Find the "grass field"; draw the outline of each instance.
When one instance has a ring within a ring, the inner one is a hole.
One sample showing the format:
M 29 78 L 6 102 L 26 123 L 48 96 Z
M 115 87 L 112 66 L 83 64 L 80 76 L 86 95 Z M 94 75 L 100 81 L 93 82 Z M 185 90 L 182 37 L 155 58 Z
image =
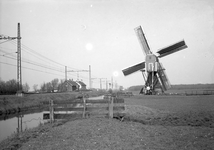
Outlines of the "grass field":
M 126 98 L 126 104 L 129 105 L 138 105 L 156 109 L 161 110 L 169 111 L 174 112 L 179 111 L 177 112 L 194 111 L 214 111 L 214 95 L 196 96 L 183 96 L 177 95 L 179 96 L 171 95 L 173 96 L 169 95 L 165 96 L 165 95 L 158 96 L 136 95 L 135 96 L 130 98 Z
M 159 125 L 186 126 L 196 126 L 209 127 L 214 128 L 214 96 L 145 96 L 140 95 L 125 99 L 126 105 L 126 118 L 131 120 L 135 120 L 142 123 L 146 124 Z
M 97 118 L 77 119 L 67 120 L 64 122 L 57 122 L 52 125 L 51 124 L 47 124 L 23 133 L 17 137 L 5 140 L 0 145 L 2 149 L 20 148 L 21 149 L 75 149 L 80 150 L 85 149 L 94 150 L 103 149 L 107 150 L 118 149 L 123 149 L 127 150 L 134 149 L 146 149 L 163 150 L 168 149 L 172 150 L 176 149 L 192 149 L 196 150 L 207 149 L 214 149 L 214 96 L 150 96 L 136 95 L 129 98 L 125 98 L 126 109 L 124 119 L 120 120 L 104 118 Z
M 179 84 L 181 85 L 171 85 L 171 88 L 164 92 L 167 94 L 171 94 L 186 95 L 214 95 L 214 84 L 191 84 L 185 85 Z M 129 88 L 129 90 L 136 94 L 139 94 L 139 92 L 143 86 L 141 85 L 137 86 L 133 86 Z

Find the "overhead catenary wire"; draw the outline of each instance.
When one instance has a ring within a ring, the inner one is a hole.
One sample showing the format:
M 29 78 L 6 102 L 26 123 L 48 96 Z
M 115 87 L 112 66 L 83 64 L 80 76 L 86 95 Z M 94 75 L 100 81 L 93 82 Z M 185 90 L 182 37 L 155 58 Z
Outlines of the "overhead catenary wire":
M 51 63 L 57 64 L 64 67 L 67 65 L 62 64 L 51 59 L 47 57 L 42 55 L 34 50 L 23 44 L 21 44 L 22 46 L 22 50 L 23 50 L 29 53 L 30 54 L 36 56 L 34 57 L 38 56 L 40 57 L 36 57 L 40 59 L 43 58 L 43 60 L 47 62 L 48 59 L 48 62 L 53 62 Z M 79 70 L 79 69 L 68 66 L 67 67 L 77 70 Z M 12 41 L 11 43 L 15 44 L 17 44 Z
M 55 69 L 51 68 L 47 66 L 43 66 L 38 64 L 34 64 L 33 62 L 27 61 L 22 59 L 22 62 L 26 63 L 37 66 L 41 67 L 52 70 L 60 72 L 64 72 L 63 73 L 65 72 Z M 2 56 L 4 57 L 15 60 L 17 60 L 17 58 L 15 58 L 7 56 Z
M 11 39 L 1 42 L 0 43 L 0 44 L 8 42 L 13 40 L 15 39 Z
M 29 60 L 26 60 L 22 58 L 22 62 L 27 63 L 33 65 L 34 65 L 45 68 L 46 69 L 50 69 L 51 70 L 60 72 L 64 74 L 64 71 L 55 69 L 56 68 L 51 68 L 51 67 L 39 64 L 36 64 L 36 63 Z M 18 59 L 14 56 L 15 57 L 3 56 L 10 59 L 16 60 Z M 42 71 L 30 68 L 30 70 L 40 71 L 41 72 L 45 72 L 43 71 Z M 74 77 L 75 76 L 77 75 L 70 73 L 69 74 Z M 80 76 L 81 78 L 88 79 L 87 77 Z M 16 66 L 15 64 L 14 66 Z
M 22 57 L 22 62 L 23 62 L 33 65 L 41 67 L 52 70 L 64 73 L 64 68 L 60 67 L 62 68 L 57 68 L 45 65 L 44 65 L 40 63 L 38 63 L 28 59 Z M 17 60 L 16 56 L 11 55 L 12 57 L 7 56 L 3 55 L 0 55 L 1 56 L 3 56 L 10 59 Z M 7 54 L 7 52 L 1 49 L 0 50 L 0 51 L 5 52 L 3 53 Z
M 24 48 L 26 47 L 28 46 L 26 46 L 22 44 L 21 43 L 22 49 L 22 51 L 24 51 L 33 56 L 45 62 L 49 63 L 51 63 L 49 62 L 54 63 L 55 66 L 57 64 L 58 66 L 60 64 L 40 54 L 36 52 L 35 52 L 29 48 Z M 11 43 L 14 45 L 16 45 L 16 43 L 12 41 Z M 65 65 L 61 65 L 61 63 L 60 66 L 64 66 Z
M 34 50 L 30 48 L 23 44 L 21 44 L 23 52 L 25 52 L 41 60 L 47 62 L 45 63 L 50 63 L 50 61 L 52 65 L 54 65 L 54 67 L 52 66 L 46 65 L 39 63 L 36 62 L 25 58 L 23 56 L 22 58 L 22 62 L 27 63 L 31 65 L 35 65 L 36 66 L 41 67 L 55 71 L 57 71 L 63 73 L 64 73 L 64 67 L 67 65 L 64 65 L 48 58 L 40 54 Z M 8 57 L 6 58 L 17 60 L 13 54 L 9 55 L 12 57 L 5 56 L 5 55 L 4 53 L 4 57 Z M 79 77 L 85 79 L 89 80 L 89 77 L 86 77 L 82 75 L 79 75 Z M 79 69 L 68 66 L 66 66 L 72 69 L 78 70 L 82 70 L 84 69 Z M 12 42 L 8 42 L 14 45 L 16 45 L 15 41 L 10 41 Z M 76 74 L 74 73 L 69 73 L 69 75 L 76 76 Z M 56 67 L 56 64 L 62 66 L 60 67 Z M 95 77 L 94 75 L 91 76 Z M 1 48 L 2 50 L 2 47 Z M 5 51 L 4 52 L 5 54 Z
M 23 50 L 28 53 L 34 56 L 35 57 L 39 58 L 39 59 L 45 61 L 49 63 L 49 62 L 50 61 L 62 66 L 64 67 L 67 65 L 64 65 L 55 61 L 52 60 L 46 57 L 31 49 L 23 44 L 22 45 L 22 50 Z M 77 70 L 82 70 L 84 69 L 79 69 L 68 66 L 66 67 Z M 85 76 L 80 75 L 81 78 L 90 79 L 87 77 L 83 77 Z M 16 43 L 13 43 L 13 40 L 12 42 L 15 46 Z M 61 70 L 64 70 L 64 68 L 61 68 Z M 43 59 L 40 58 L 41 56 Z M 38 57 L 39 55 L 40 57 Z M 48 61 L 46 60 L 50 60 Z
M 22 59 L 23 62 L 34 65 L 45 68 L 46 69 L 47 69 L 59 72 L 64 74 L 64 71 L 57 70 L 52 68 L 47 67 L 38 65 L 39 64 L 34 64 L 30 62 L 28 62 Z M 46 72 L 36 69 L 29 68 L 27 67 L 22 67 L 25 68 L 32 70 L 46 73 Z M 17 58 L 7 57 L 9 56 L 3 56 L 10 59 L 17 60 Z M 75 75 L 76 77 L 76 75 L 69 73 L 70 75 L 74 77 Z M 81 76 L 81 78 L 87 79 L 89 78 L 85 77 Z M 15 66 L 17 65 L 9 64 Z M 65 76 L 61 75 L 59 76 L 63 76 L 63 77 Z M 49 74 L 51 73 L 49 72 L 48 72 Z M 53 73 L 52 73 L 50 74 L 55 74 Z M 54 75 L 59 75 L 57 74 L 56 74 Z
M 1 49 L 9 50 L 16 51 L 18 50 L 15 48 L 9 48 L 0 46 Z
M 61 75 L 58 74 L 45 71 L 43 71 L 31 68 L 23 66 L 22 67 L 22 68 L 31 70 L 45 73 L 53 75 L 55 75 L 64 77 L 65 76 Z M 16 65 L 8 63 L 2 62 L 0 60 L 1 65 L 2 64 L 13 66 L 16 67 Z

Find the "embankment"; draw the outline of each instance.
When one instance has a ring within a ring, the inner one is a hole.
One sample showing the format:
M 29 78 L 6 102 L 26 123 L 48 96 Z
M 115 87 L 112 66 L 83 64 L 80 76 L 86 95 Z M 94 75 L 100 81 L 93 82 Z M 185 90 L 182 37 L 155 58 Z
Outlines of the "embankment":
M 77 98 L 78 96 L 82 94 L 82 92 L 67 92 L 65 93 L 52 93 L 34 94 L 24 94 L 24 96 L 20 97 L 19 97 L 15 95 L 0 95 L 0 119 L 4 116 L 12 115 L 17 113 L 31 111 L 36 110 L 40 110 L 45 108 L 48 107 L 49 100 L 57 100 L 61 101 L 68 100 L 73 100 Z M 94 91 L 92 92 L 87 92 L 83 93 L 90 97 L 100 96 L 104 94 L 104 92 Z

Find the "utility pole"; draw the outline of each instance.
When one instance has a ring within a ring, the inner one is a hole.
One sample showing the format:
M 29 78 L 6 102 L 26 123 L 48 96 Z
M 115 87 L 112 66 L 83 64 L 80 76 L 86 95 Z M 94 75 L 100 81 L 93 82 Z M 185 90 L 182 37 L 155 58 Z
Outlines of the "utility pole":
M 67 78 L 67 66 L 65 66 L 65 80 L 66 92 L 67 90 L 68 85 Z
M 91 83 L 92 85 L 91 80 L 91 66 L 89 64 L 89 89 L 93 88 L 92 87 L 92 86 Z
M 21 40 L 20 27 L 20 23 L 18 23 L 17 32 L 17 37 L 12 37 L 1 35 L 0 36 L 0 40 L 12 40 L 17 39 L 17 94 L 21 93 L 22 91 L 22 78 L 21 63 Z
M 91 78 L 91 88 L 93 88 L 92 84 L 94 79 L 98 79 L 96 78 Z
M 18 23 L 17 39 L 17 78 L 18 88 L 18 92 L 22 92 L 22 77 L 21 72 L 22 74 L 21 67 L 21 43 L 20 28 L 20 23 Z
M 77 81 L 79 81 L 79 72 L 89 72 L 89 70 L 67 70 L 67 72 L 77 72 Z
M 17 32 L 17 37 L 12 37 L 1 35 L 0 36 L 0 40 L 12 40 L 17 39 L 17 94 L 19 97 L 19 93 L 22 97 L 22 82 L 21 67 L 21 42 L 20 27 L 20 23 L 18 23 Z M 23 116 L 21 112 L 21 115 L 18 115 L 18 126 L 17 131 L 19 135 L 19 132 L 22 132 L 22 118 Z M 23 106 L 23 101 L 21 101 L 22 103 L 22 108 Z M 20 121 L 19 119 L 20 116 Z
M 99 79 L 100 81 L 100 89 L 102 89 L 102 79 L 106 79 L 106 91 L 107 89 L 107 78 L 91 78 L 91 80 Z
M 100 89 L 102 89 L 102 79 L 106 79 L 107 81 L 107 78 L 99 78 L 100 80 Z
M 67 66 L 65 66 L 65 81 L 67 81 Z
M 106 77 L 106 92 L 108 89 L 108 81 Z
M 111 81 L 112 91 L 113 89 L 113 77 L 111 77 Z
M 102 89 L 102 79 L 100 77 L 100 89 Z

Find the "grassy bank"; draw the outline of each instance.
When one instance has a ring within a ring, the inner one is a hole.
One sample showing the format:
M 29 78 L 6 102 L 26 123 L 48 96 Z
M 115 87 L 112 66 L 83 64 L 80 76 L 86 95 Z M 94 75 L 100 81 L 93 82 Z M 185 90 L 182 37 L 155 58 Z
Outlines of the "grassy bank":
M 214 146 L 213 139 L 214 141 L 214 129 L 206 127 L 201 127 L 162 125 L 153 125 L 143 124 L 138 122 L 128 121 L 121 122 L 121 121 L 115 119 L 99 118 L 89 118 L 87 119 L 81 119 L 69 121 L 62 123 L 56 123 L 52 125 L 48 124 L 39 127 L 34 129 L 29 130 L 21 134 L 10 139 L 4 140 L 0 145 L 1 149 L 20 149 L 24 150 L 33 149 L 44 150 L 53 149 L 57 149 L 94 150 L 107 149 L 111 150 L 116 149 L 151 149 L 155 150 L 176 149 L 193 149 L 197 150 L 206 149 L 212 149 Z
M 19 137 L 15 136 L 3 141 L 0 145 L 2 149 L 20 148 L 21 149 L 75 149 L 79 150 L 86 149 L 146 149 L 158 149 L 156 150 L 164 149 L 194 149 L 198 150 L 203 149 L 212 149 L 214 146 L 214 112 L 213 97 L 183 97 L 169 96 L 171 97 L 139 96 L 135 96 L 130 98 L 126 98 L 125 101 L 126 106 L 125 115 L 122 120 L 103 118 L 94 118 L 66 120 L 65 122 L 57 122 L 52 125 L 50 124 L 43 125 L 37 128 L 32 129 L 20 134 Z M 208 105 L 212 105 L 209 108 Z
M 22 97 L 19 97 L 15 95 L 0 95 L 0 115 L 7 114 L 13 114 L 22 111 L 26 111 L 32 109 L 36 109 L 43 108 L 44 106 L 44 104 L 48 104 L 49 100 L 61 100 L 59 101 L 68 100 L 72 100 L 76 99 L 76 97 L 82 93 L 79 92 L 69 92 L 65 93 L 53 93 L 35 94 L 26 94 Z M 90 97 L 99 96 L 104 94 L 104 92 L 94 91 L 92 92 L 84 92 Z

